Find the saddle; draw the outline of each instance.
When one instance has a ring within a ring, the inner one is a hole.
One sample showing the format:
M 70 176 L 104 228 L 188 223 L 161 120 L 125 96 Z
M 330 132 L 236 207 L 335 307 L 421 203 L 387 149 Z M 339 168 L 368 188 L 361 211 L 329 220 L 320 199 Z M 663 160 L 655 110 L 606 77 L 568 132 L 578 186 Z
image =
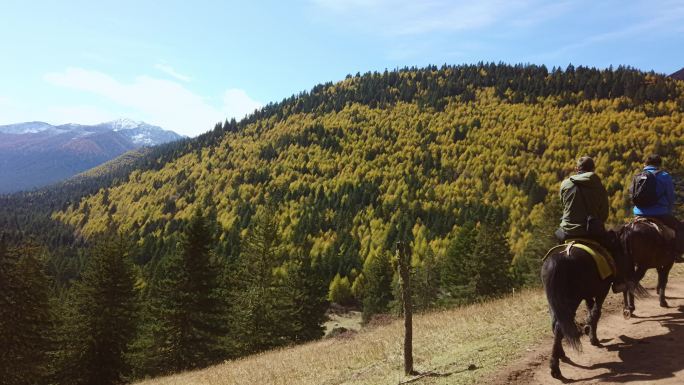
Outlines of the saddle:
M 597 242 L 592 240 L 581 238 L 567 239 L 564 244 L 557 245 L 549 250 L 542 260 L 544 260 L 551 254 L 560 250 L 568 254 L 569 254 L 572 248 L 578 248 L 588 253 L 593 259 L 595 263 L 601 279 L 603 280 L 611 276 L 615 276 L 617 273 L 617 267 L 613 257 L 606 249 Z
M 647 225 L 656 230 L 661 237 L 666 241 L 674 241 L 676 237 L 676 233 L 675 230 L 668 226 L 658 219 L 650 217 L 643 217 L 639 216 L 632 219 L 627 225 L 632 227 L 637 224 L 642 224 Z

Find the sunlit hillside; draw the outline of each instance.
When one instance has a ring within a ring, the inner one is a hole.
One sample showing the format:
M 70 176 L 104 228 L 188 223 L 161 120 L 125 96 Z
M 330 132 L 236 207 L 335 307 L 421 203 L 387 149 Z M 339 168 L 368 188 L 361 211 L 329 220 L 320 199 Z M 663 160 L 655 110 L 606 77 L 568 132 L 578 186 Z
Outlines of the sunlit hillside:
M 459 385 L 483 383 L 482 379 L 522 356 L 535 346 L 546 352 L 551 350 L 551 335 L 546 300 L 541 290 L 529 290 L 500 299 L 456 309 L 425 314 L 414 317 L 414 347 L 415 367 L 418 372 L 434 372 L 434 376 L 425 377 L 419 383 Z M 341 385 L 396 384 L 411 378 L 403 375 L 403 321 L 399 319 L 355 334 L 333 338 L 300 346 L 285 348 L 217 365 L 206 369 L 143 381 L 138 385 L 246 385 L 251 384 L 290 385 L 336 384 Z M 621 308 L 621 297 L 610 293 L 606 312 Z M 684 276 L 684 267 L 676 264 L 670 275 L 672 280 L 681 280 Z M 644 285 L 652 287 L 658 277 L 652 269 L 643 280 Z M 581 323 L 585 314 L 580 310 L 576 321 Z M 599 322 L 599 332 L 607 327 Z M 656 298 L 647 298 L 643 301 L 656 301 Z
M 430 384 L 470 384 L 518 356 L 548 333 L 548 315 L 545 299 L 540 291 L 527 291 L 499 300 L 468 306 L 463 308 L 420 315 L 414 318 L 414 345 L 415 367 L 417 371 L 431 371 L 445 376 L 428 378 Z M 140 385 L 238 385 L 259 384 L 278 385 L 359 384 L 394 385 L 407 378 L 403 373 L 403 320 L 394 320 L 390 324 L 374 327 L 356 334 L 332 338 L 299 346 L 267 352 L 197 371 L 141 382 Z
M 399 205 L 421 220 L 416 224 L 438 253 L 455 225 L 461 224 L 479 206 L 501 207 L 507 214 L 511 247 L 517 256 L 524 247 L 546 191 L 556 191 L 559 181 L 572 170 L 574 159 L 583 154 L 594 156 L 610 196 L 611 222 L 618 223 L 628 214 L 627 185 L 646 152 L 660 151 L 666 158 L 668 168 L 678 171 L 682 165 L 683 103 L 681 95 L 684 83 L 633 71 L 602 71 L 583 69 L 549 72 L 538 67 L 500 67 L 484 65 L 474 73 L 471 67 L 408 71 L 351 77 L 339 83 L 317 86 L 312 93 L 269 107 L 240 126 L 233 123 L 216 128 L 215 141 L 167 163 L 161 170 L 132 172 L 124 185 L 105 189 L 53 216 L 87 237 L 113 227 L 132 234 L 143 243 L 170 239 L 196 207 L 212 208 L 221 227 L 221 243 L 235 242 L 257 208 L 270 201 L 276 202 L 279 221 L 285 240 L 295 243 L 310 238 L 318 258 L 341 258 L 336 269 L 359 268 L 373 248 L 392 243 L 393 236 L 387 232 Z M 348 255 L 334 256 L 341 249 L 352 250 Z

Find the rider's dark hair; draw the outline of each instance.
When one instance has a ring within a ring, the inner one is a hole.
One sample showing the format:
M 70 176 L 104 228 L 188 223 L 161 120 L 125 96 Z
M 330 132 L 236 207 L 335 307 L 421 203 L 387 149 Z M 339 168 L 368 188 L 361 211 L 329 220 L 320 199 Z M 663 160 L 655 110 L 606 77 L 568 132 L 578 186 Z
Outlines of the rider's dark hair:
M 577 170 L 581 172 L 591 172 L 595 170 L 595 166 L 594 162 L 592 158 L 588 156 L 584 156 L 580 158 L 579 158 L 577 162 Z
M 659 167 L 662 165 L 662 161 L 661 157 L 657 154 L 653 153 L 655 154 L 650 154 L 646 157 L 645 161 L 645 165 L 648 166 L 652 166 Z

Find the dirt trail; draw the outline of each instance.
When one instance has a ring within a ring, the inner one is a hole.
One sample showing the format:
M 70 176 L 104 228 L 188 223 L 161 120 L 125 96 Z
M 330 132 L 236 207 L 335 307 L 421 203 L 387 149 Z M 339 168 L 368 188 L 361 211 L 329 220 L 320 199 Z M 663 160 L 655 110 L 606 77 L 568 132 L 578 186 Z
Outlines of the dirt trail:
M 666 293 L 670 308 L 660 308 L 652 285 L 646 285 L 652 297 L 637 301 L 635 316 L 629 320 L 624 320 L 620 312 L 621 299 L 613 295 L 598 326 L 598 336 L 603 346 L 602 348 L 591 346 L 587 337 L 582 338 L 583 353 L 578 353 L 567 348 L 566 352 L 572 362 L 561 362 L 560 367 L 567 383 L 582 384 L 684 384 L 684 280 L 680 277 L 671 277 Z M 521 359 L 500 370 L 485 383 L 490 385 L 509 384 L 519 385 L 536 384 L 561 384 L 562 382 L 551 377 L 548 362 L 551 346 L 551 339 L 547 338 Z

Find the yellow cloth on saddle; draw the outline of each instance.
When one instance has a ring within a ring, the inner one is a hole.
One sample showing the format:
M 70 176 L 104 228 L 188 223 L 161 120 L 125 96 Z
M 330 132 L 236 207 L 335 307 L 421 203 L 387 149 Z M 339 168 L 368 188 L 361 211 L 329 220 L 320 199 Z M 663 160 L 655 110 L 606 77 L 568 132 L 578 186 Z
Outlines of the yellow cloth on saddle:
M 591 255 L 595 262 L 601 279 L 605 279 L 611 275 L 615 275 L 617 271 L 614 259 L 608 251 L 602 246 L 599 243 L 592 240 L 581 238 L 575 238 L 566 240 L 565 244 L 558 245 L 549 250 L 543 259 L 545 259 L 552 253 L 562 248 L 567 254 L 573 246 L 580 249 Z

